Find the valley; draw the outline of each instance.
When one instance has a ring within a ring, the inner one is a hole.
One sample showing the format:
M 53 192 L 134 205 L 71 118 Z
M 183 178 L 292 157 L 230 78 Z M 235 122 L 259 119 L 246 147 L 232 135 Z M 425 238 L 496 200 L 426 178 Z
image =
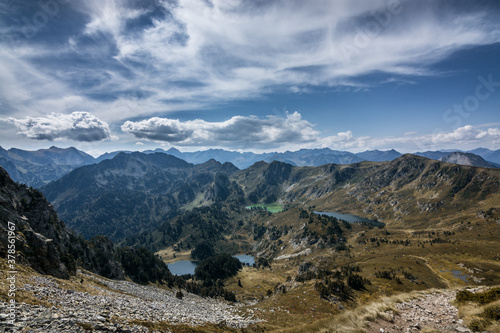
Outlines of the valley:
M 241 171 L 229 163 L 222 164 L 213 160 L 202 164 L 190 164 L 168 154 L 118 154 L 111 160 L 78 168 L 41 189 L 69 227 L 89 238 L 104 234 L 124 248 L 146 248 L 166 263 L 196 260 L 201 261 L 219 254 L 247 254 L 254 257 L 255 265 L 242 267 L 236 274 L 216 282 L 218 293 L 237 302 L 226 304 L 244 318 L 236 320 L 246 327 L 235 327 L 228 321 L 189 322 L 188 326 L 180 325 L 165 312 L 162 318 L 137 317 L 135 324 L 166 331 L 203 331 L 352 332 L 380 327 L 390 311 L 398 318 L 397 304 L 435 292 L 449 294 L 467 287 L 488 287 L 500 285 L 500 175 L 497 169 L 459 165 L 406 154 L 388 162 L 363 162 L 342 165 L 330 164 L 314 167 L 298 167 L 282 162 L 259 162 Z M 171 282 L 161 286 L 158 281 L 144 282 L 175 294 L 178 290 L 192 298 L 190 291 L 196 289 L 188 276 L 185 282 L 172 278 Z M 458 305 L 462 329 L 482 317 L 476 312 L 463 312 Z M 112 316 L 103 320 L 104 326 L 119 323 Z M 493 332 L 499 327 L 493 320 L 486 326 Z M 29 304 L 40 304 L 33 296 L 25 296 Z M 343 221 L 352 216 L 363 217 L 362 221 Z M 39 273 L 28 271 L 25 280 Z M 212 293 L 208 283 L 206 289 L 197 293 Z
M 257 0 L 113 0 L 81 1 L 47 0 L 0 0 L 0 333 L 207 333 L 500 333 L 500 0 L 339 0 L 293 1 Z

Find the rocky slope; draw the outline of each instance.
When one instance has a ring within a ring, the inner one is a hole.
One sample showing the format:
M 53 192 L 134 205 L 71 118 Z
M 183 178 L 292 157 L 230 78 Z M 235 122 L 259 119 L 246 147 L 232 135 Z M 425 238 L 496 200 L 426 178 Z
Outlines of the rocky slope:
M 462 319 L 459 319 L 457 308 L 450 304 L 455 300 L 456 292 L 452 291 L 448 291 L 443 293 L 433 293 L 417 299 L 397 304 L 396 307 L 397 314 L 392 311 L 388 311 L 381 315 L 384 319 L 380 319 L 372 323 L 367 331 L 375 333 L 408 332 L 419 331 L 424 329 L 431 330 L 436 330 L 440 332 L 472 332 L 464 324 Z
M 57 218 L 57 214 L 39 191 L 18 185 L 12 181 L 5 170 L 0 167 L 0 229 L 2 234 L 7 236 L 10 230 L 15 237 L 15 245 L 18 255 L 18 260 L 30 265 L 40 272 L 60 277 L 68 277 L 75 265 L 75 260 L 68 255 L 68 245 L 80 246 L 76 236 L 72 234 L 65 228 L 64 223 Z M 7 237 L 2 237 L 0 244 L 0 252 L 6 255 L 8 246 Z
M 7 258 L 9 246 L 15 245 L 15 258 L 16 264 L 24 264 L 30 266 L 40 273 L 47 274 L 57 277 L 66 278 L 75 274 L 77 265 L 94 272 L 110 278 L 124 279 L 127 274 L 135 279 L 134 274 L 144 273 L 141 278 L 137 277 L 140 282 L 168 280 L 173 278 L 165 264 L 148 252 L 139 249 L 117 248 L 108 238 L 103 236 L 95 237 L 89 241 L 67 229 L 51 205 L 39 191 L 16 183 L 10 178 L 5 170 L 0 167 L 0 233 L 2 237 L 0 241 L 0 254 L 3 258 Z M 129 269 L 121 263 L 136 261 L 140 259 L 137 265 Z
M 445 162 L 463 165 L 474 166 L 488 168 L 496 168 L 493 164 L 486 161 L 481 156 L 470 153 L 454 152 L 450 154 L 443 157 L 439 158 L 439 161 L 443 161 Z
M 222 301 L 209 298 L 204 298 L 185 292 L 181 300 L 175 296 L 175 292 L 149 286 L 143 286 L 125 281 L 113 281 L 83 272 L 78 272 L 71 285 L 83 290 L 74 290 L 54 278 L 35 275 L 31 277 L 19 288 L 31 302 L 18 304 L 15 324 L 8 323 L 4 315 L 0 316 L 1 325 L 13 330 L 36 332 L 85 332 L 89 330 L 96 332 L 148 332 L 154 327 L 156 332 L 170 332 L 173 326 L 178 325 L 200 326 L 210 324 L 216 324 L 222 327 L 241 328 L 260 321 L 249 312 L 241 311 L 238 307 Z M 7 303 L 0 301 L 0 310 L 2 314 L 7 313 Z M 85 281 L 85 286 L 78 286 L 78 280 Z

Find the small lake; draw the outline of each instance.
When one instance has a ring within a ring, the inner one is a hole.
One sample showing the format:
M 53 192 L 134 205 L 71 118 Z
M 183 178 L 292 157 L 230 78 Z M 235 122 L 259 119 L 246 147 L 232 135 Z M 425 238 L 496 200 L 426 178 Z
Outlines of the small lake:
M 179 276 L 189 274 L 194 274 L 196 266 L 200 263 L 197 261 L 193 261 L 181 260 L 183 261 L 178 261 L 167 265 L 171 273 Z M 254 257 L 249 255 L 235 255 L 234 257 L 238 259 L 243 265 L 248 265 L 252 266 L 255 262 Z
M 238 259 L 243 265 L 247 265 L 252 266 L 255 262 L 254 257 L 249 255 L 235 255 L 234 257 Z
M 167 265 L 171 273 L 179 276 L 189 274 L 194 274 L 195 268 L 197 267 L 198 263 L 199 262 L 193 261 L 181 260 L 183 261 L 178 261 Z
M 468 283 L 467 276 L 468 275 L 463 274 L 461 271 L 457 270 L 452 270 L 451 272 L 455 278 L 458 278 L 462 280 L 467 283 Z
M 346 221 L 350 223 L 367 223 L 377 227 L 384 227 L 386 223 L 384 223 L 377 221 L 354 215 L 348 214 L 343 214 L 335 212 L 324 212 L 312 211 L 316 214 L 320 215 L 324 215 L 337 218 L 337 219 Z

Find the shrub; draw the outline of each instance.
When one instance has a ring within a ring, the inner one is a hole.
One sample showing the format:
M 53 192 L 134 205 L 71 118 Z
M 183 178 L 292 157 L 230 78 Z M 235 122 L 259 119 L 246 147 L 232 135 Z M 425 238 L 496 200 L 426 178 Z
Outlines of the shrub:
M 237 259 L 228 254 L 221 254 L 204 260 L 195 268 L 195 277 L 200 280 L 210 283 L 220 279 L 222 280 L 236 275 L 238 271 L 242 268 L 241 262 Z
M 490 324 L 490 322 L 486 320 L 482 319 L 474 319 L 469 323 L 468 327 L 474 332 L 481 332 L 485 330 Z
M 499 299 L 500 299 L 500 288 L 496 287 L 498 288 L 493 288 L 483 292 L 473 293 L 467 290 L 457 292 L 456 299 L 459 302 L 466 302 L 471 301 L 476 302 L 480 304 L 488 304 Z
M 500 320 L 500 305 L 494 305 L 496 306 L 491 306 L 485 309 L 481 315 L 487 319 Z
M 474 294 L 471 292 L 467 290 L 461 290 L 463 291 L 458 291 L 456 295 L 456 300 L 461 303 L 463 303 L 469 301 L 473 301 L 474 299 Z

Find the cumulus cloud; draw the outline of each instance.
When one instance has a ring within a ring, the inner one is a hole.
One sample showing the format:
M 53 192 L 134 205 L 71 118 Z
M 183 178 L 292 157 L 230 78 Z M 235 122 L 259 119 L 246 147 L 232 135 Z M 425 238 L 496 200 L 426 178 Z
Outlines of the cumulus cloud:
M 18 134 L 22 134 L 29 138 L 39 140 L 47 140 L 51 141 L 62 138 L 77 141 L 89 142 L 105 140 L 111 138 L 111 132 L 108 124 L 88 112 L 79 111 L 68 114 L 57 114 L 53 113 L 43 117 L 28 117 L 20 119 L 12 118 L 8 118 L 7 121 L 15 125 L 18 129 Z
M 318 139 L 318 143 L 321 143 L 321 146 L 336 149 L 346 149 L 360 151 L 372 149 L 393 149 L 400 150 L 404 152 L 411 152 L 442 149 L 458 148 L 463 149 L 482 147 L 492 147 L 500 144 L 500 129 L 496 128 L 481 129 L 477 126 L 467 125 L 449 132 L 445 132 L 426 134 L 419 134 L 415 131 L 411 132 L 405 132 L 401 136 L 387 137 L 376 137 L 365 136 L 357 137 L 351 131 L 341 132 L 336 135 Z
M 500 140 L 500 129 L 496 128 L 491 128 L 483 130 L 471 125 L 467 125 L 456 129 L 452 132 L 448 133 L 441 133 L 435 134 L 432 138 L 432 142 L 438 144 L 452 142 L 456 142 L 458 143 L 475 141 L 492 140 Z
M 328 147 L 336 149 L 349 149 L 362 147 L 366 144 L 366 140 L 370 137 L 355 137 L 352 132 L 353 131 L 347 130 L 349 131 L 340 132 L 335 135 L 325 137 L 317 140 L 323 147 Z
M 249 147 L 270 148 L 280 146 L 284 144 L 293 144 L 315 142 L 319 134 L 308 121 L 303 120 L 300 113 L 286 113 L 286 117 L 270 116 L 263 118 L 252 116 L 235 116 L 223 122 L 209 122 L 200 119 L 184 121 L 174 119 L 154 117 L 149 119 L 138 121 L 126 121 L 121 127 L 122 131 L 133 134 L 137 138 L 162 141 L 181 146 L 205 146 L 209 145 L 223 147 L 242 148 Z

